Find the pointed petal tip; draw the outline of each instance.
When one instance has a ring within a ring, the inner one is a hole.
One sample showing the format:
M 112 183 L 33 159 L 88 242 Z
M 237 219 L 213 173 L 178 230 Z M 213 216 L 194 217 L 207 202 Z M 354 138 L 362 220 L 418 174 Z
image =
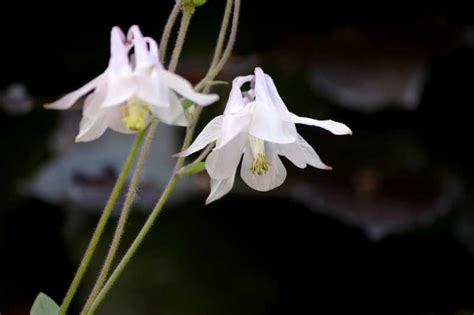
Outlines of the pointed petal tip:
M 186 151 L 181 151 L 183 152 L 179 152 L 172 155 L 173 158 L 178 158 L 186 156 L 184 153 Z
M 201 102 L 196 102 L 198 105 L 203 106 L 208 106 L 216 102 L 220 99 L 220 96 L 216 94 L 202 94 L 201 98 Z
M 257 66 L 256 68 L 255 66 L 254 72 L 255 74 L 259 73 L 260 74 L 264 74 L 264 72 L 261 67 Z
M 133 34 L 134 37 L 138 37 L 142 38 L 143 36 L 143 35 L 138 25 L 134 24 L 129 28 L 128 33 L 129 40 L 130 38 Z
M 205 201 L 205 204 L 206 206 L 222 198 L 224 196 L 217 197 L 213 196 L 211 192 Z
M 58 107 L 57 106 L 56 102 L 52 102 L 54 103 L 47 103 L 42 105 L 43 108 L 48 109 L 58 110 L 63 109 Z

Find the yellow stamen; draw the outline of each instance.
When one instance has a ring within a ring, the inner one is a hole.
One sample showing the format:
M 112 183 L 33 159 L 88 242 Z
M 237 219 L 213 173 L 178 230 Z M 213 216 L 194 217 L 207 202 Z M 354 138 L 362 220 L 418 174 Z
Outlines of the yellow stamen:
M 122 116 L 122 122 L 125 126 L 127 128 L 134 131 L 140 131 L 144 129 L 149 123 L 151 119 L 150 110 L 149 105 L 142 101 L 137 98 L 133 97 L 128 101 L 126 105 L 122 106 L 120 109 Z
M 271 165 L 265 157 L 265 153 L 264 142 L 260 139 L 250 136 L 249 139 L 250 144 L 253 156 L 253 160 L 249 170 L 255 175 L 263 175 L 267 173 Z

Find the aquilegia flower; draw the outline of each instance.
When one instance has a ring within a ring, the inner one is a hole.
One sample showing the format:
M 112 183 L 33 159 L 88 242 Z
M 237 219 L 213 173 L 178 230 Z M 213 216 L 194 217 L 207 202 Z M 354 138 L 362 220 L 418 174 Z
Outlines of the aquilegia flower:
M 51 109 L 69 109 L 79 98 L 93 90 L 91 94 L 85 99 L 79 134 L 76 138 L 77 142 L 91 141 L 101 136 L 107 128 L 124 133 L 133 133 L 144 129 L 154 117 L 165 123 L 173 125 L 184 126 L 188 125 L 178 94 L 202 106 L 209 105 L 218 99 L 218 95 L 207 95 L 195 92 L 190 83 L 183 78 L 166 70 L 159 61 L 159 53 L 157 43 L 151 38 L 143 36 L 138 26 L 132 26 L 126 37 L 119 27 L 114 27 L 111 32 L 111 55 L 108 67 L 103 73 L 79 89 L 66 95 L 59 100 L 45 106 Z
M 302 124 L 316 126 L 326 129 L 336 135 L 347 135 L 353 132 L 344 124 L 330 120 L 318 120 L 297 116 L 289 111 L 280 97 L 272 79 L 259 68 L 255 68 L 255 75 L 244 76 L 234 79 L 228 102 L 224 114 L 215 118 L 207 125 L 189 148 L 177 155 L 187 156 L 203 148 L 208 144 L 216 141 L 216 146 L 206 159 L 206 169 L 211 178 L 211 191 L 206 203 L 214 201 L 222 197 L 232 189 L 237 168 L 243 155 L 243 159 L 240 174 L 244 182 L 253 189 L 260 191 L 268 191 L 281 185 L 287 176 L 286 170 L 279 156 L 284 156 L 299 168 L 304 168 L 308 165 L 322 169 L 332 169 L 323 163 L 317 153 L 297 132 L 295 124 Z M 251 87 L 248 91 L 242 92 L 242 85 L 247 82 L 251 82 Z

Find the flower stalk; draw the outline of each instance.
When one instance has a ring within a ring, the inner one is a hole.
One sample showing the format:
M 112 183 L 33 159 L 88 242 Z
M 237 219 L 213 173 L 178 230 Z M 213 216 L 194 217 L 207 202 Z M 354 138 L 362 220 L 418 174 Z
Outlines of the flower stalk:
M 82 311 L 81 315 L 87 314 L 105 281 L 120 244 L 121 239 L 124 232 L 129 213 L 134 201 L 135 200 L 140 178 L 151 146 L 158 121 L 154 120 L 151 124 L 148 131 L 132 177 L 116 228 L 112 242 L 101 270 L 92 290 Z
M 177 184 L 182 175 L 179 172 L 183 166 L 185 161 L 185 157 L 179 157 L 176 162 L 173 173 L 167 185 L 149 217 L 121 260 L 106 282 L 92 305 L 88 315 L 92 315 L 107 295 L 134 255 L 144 239 L 149 232 L 154 223 Z M 236 4 L 234 10 L 231 34 L 223 56 L 217 65 L 222 64 L 221 70 L 231 52 L 235 41 L 237 23 L 239 22 L 234 20 L 239 18 L 240 0 L 236 0 Z M 182 150 L 188 148 L 192 141 L 199 114 L 203 107 L 198 107 L 195 112 L 186 133 L 182 146 Z M 215 56 L 220 54 L 219 42 L 224 40 L 224 36 L 219 36 L 218 43 L 215 50 L 213 60 L 209 72 L 215 73 L 212 80 L 220 71 L 211 70 L 215 68 L 214 61 L 220 58 Z M 221 28 L 220 34 L 225 33 L 228 23 L 223 22 Z M 173 57 L 170 66 L 170 71 L 174 70 L 177 64 L 173 63 Z M 231 10 L 225 10 L 224 21 L 231 12 Z M 180 52 L 182 48 L 175 48 L 173 55 Z M 183 12 L 183 19 L 190 19 L 191 15 L 186 17 L 186 12 Z M 185 25 L 189 25 L 189 21 L 182 21 L 181 26 Z M 177 43 L 181 42 L 178 37 Z M 228 0 L 228 3 L 233 0 Z M 224 63 L 222 62 L 225 57 Z
M 60 308 L 59 315 L 65 315 L 76 292 L 86 271 L 92 257 L 102 234 L 108 219 L 120 194 L 120 192 L 125 182 L 126 178 L 136 156 L 141 143 L 142 143 L 144 136 L 144 132 L 141 132 L 136 136 L 128 156 L 110 196 L 103 211 L 98 223 L 77 271 L 72 281 Z

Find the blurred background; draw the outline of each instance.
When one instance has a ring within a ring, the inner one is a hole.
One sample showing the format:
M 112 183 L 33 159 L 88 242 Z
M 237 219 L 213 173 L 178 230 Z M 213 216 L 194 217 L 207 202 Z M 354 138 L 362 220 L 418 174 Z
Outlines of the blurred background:
M 300 170 L 284 160 L 290 175 L 283 186 L 265 195 L 252 191 L 238 179 L 232 193 L 207 207 L 203 206 L 210 185 L 206 173 L 183 181 L 136 256 L 97 314 L 339 314 L 343 312 L 397 314 L 472 314 L 474 310 L 474 197 L 471 139 L 471 109 L 474 105 L 474 20 L 470 9 L 453 4 L 438 7 L 391 1 L 368 7 L 361 3 L 257 1 L 243 0 L 240 27 L 234 55 L 219 78 L 230 82 L 235 75 L 249 74 L 257 64 L 272 76 L 289 109 L 299 115 L 345 122 L 354 132 L 353 137 L 337 137 L 316 128 L 300 126 L 298 131 L 311 143 L 325 162 L 335 168 L 330 172 L 313 169 Z M 145 34 L 159 39 L 173 0 L 151 3 L 143 1 L 99 7 L 97 2 L 16 4 L 3 12 L 0 84 L 0 314 L 5 315 L 27 314 L 37 293 L 44 292 L 60 304 L 132 141 L 132 137 L 108 132 L 99 141 L 83 144 L 73 144 L 81 114 L 80 108 L 65 112 L 45 111 L 40 105 L 79 87 L 103 71 L 108 63 L 110 27 L 118 25 L 125 29 L 138 23 Z M 167 180 L 184 130 L 160 126 L 121 249 L 133 239 Z M 196 84 L 207 70 L 225 4 L 223 0 L 210 0 L 195 13 L 177 72 Z M 116 213 L 105 233 L 104 240 L 74 302 L 71 313 L 77 313 L 85 301 L 113 233 Z M 206 109 L 201 126 L 223 110 L 224 102 Z M 215 88 L 225 102 L 229 86 Z

